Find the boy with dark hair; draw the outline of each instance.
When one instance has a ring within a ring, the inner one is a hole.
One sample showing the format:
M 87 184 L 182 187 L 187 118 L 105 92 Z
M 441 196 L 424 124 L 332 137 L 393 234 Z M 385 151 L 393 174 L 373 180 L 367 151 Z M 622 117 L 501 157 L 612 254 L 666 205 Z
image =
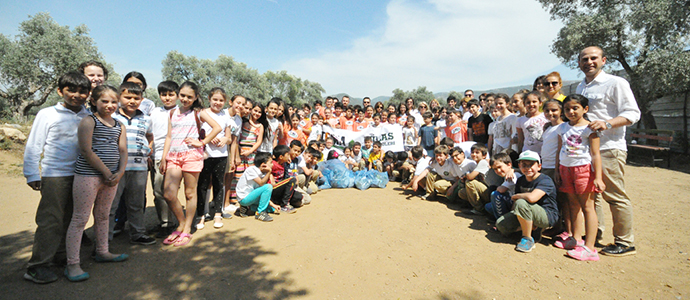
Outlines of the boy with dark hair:
M 127 164 L 124 175 L 119 182 L 117 192 L 111 207 L 109 226 L 109 239 L 112 239 L 115 226 L 115 216 L 120 204 L 124 204 L 127 218 L 130 224 L 130 243 L 134 244 L 147 245 L 155 244 L 156 240 L 146 234 L 144 214 L 144 209 L 146 202 L 146 187 L 148 175 L 149 157 L 151 150 L 149 146 L 153 139 L 151 118 L 140 110 L 139 107 L 143 99 L 143 90 L 139 85 L 131 82 L 124 82 L 119 89 L 120 106 L 113 115 L 113 118 L 124 125 L 126 129 L 128 156 Z
M 411 154 L 411 161 L 404 163 L 402 167 L 403 171 L 403 180 L 402 184 L 404 189 L 412 188 L 412 190 L 416 192 L 418 189 L 420 182 L 425 186 L 424 182 L 421 180 L 425 180 L 426 174 L 424 171 L 426 171 L 429 165 L 431 158 L 425 155 L 423 147 L 419 145 L 412 147 Z M 414 174 L 414 176 L 410 181 L 409 177 Z
M 275 181 L 273 184 L 273 189 L 271 197 L 272 202 L 280 206 L 280 212 L 282 212 L 290 214 L 295 212 L 294 207 L 300 207 L 302 204 L 302 195 L 299 193 L 295 193 L 295 188 L 297 185 L 297 179 L 294 177 L 288 177 L 287 170 L 288 164 L 291 160 L 291 151 L 289 147 L 284 145 L 278 145 L 273 150 L 274 160 L 273 158 L 271 172 Z
M 500 177 L 504 178 L 504 182 L 493 191 L 490 195 L 490 202 L 484 205 L 486 212 L 493 218 L 497 219 L 509 212 L 513 205 L 512 196 L 515 192 L 515 185 L 518 178 L 522 177 L 522 174 L 514 172 L 512 165 L 512 161 L 509 155 L 504 152 L 499 152 L 491 158 L 490 164 L 495 173 Z
M 434 158 L 434 149 L 438 143 L 439 139 L 438 134 L 432 123 L 433 116 L 431 112 L 425 112 L 422 116 L 424 121 L 424 125 L 420 127 L 418 134 L 419 138 L 417 144 L 422 146 L 425 150 L 427 155 Z
M 150 177 L 154 198 L 154 203 L 159 221 L 159 228 L 156 237 L 163 238 L 171 234 L 178 226 L 177 222 L 169 208 L 165 200 L 163 192 L 164 175 L 160 171 L 160 164 L 162 157 L 166 136 L 167 136 L 170 116 L 170 110 L 175 109 L 177 104 L 179 85 L 173 81 L 162 81 L 157 88 L 159 97 L 163 104 L 163 107 L 156 107 L 151 112 L 151 131 L 153 136 L 152 147 L 154 163 L 154 167 L 150 169 Z
M 273 187 L 273 176 L 271 172 L 272 161 L 270 153 L 262 152 L 258 152 L 255 157 L 254 164 L 246 169 L 238 181 L 236 189 L 240 207 L 236 212 L 240 217 L 247 217 L 250 210 L 257 212 L 255 218 L 260 221 L 269 222 L 274 219 L 268 213 L 269 208 L 274 211 L 279 211 L 280 207 L 274 204 L 270 200 Z
M 487 153 L 487 149 L 485 146 L 478 144 L 474 144 L 471 149 L 471 158 L 477 165 L 475 169 L 464 177 L 465 187 L 459 191 L 458 196 L 461 200 L 467 201 L 473 208 L 471 212 L 478 215 L 482 215 L 484 210 L 484 206 L 489 200 L 490 192 L 486 183 L 486 176 L 490 169 L 489 163 L 486 159 Z
M 422 172 L 419 176 L 426 176 L 426 195 L 422 196 L 423 199 L 432 199 L 439 194 L 445 196 L 448 189 L 454 184 L 450 181 L 454 181 L 456 177 L 454 173 L 454 167 L 452 161 L 449 161 L 449 148 L 444 145 L 439 145 L 434 150 L 435 159 L 430 164 L 427 169 Z
M 524 176 L 519 178 L 516 183 L 515 188 L 516 194 L 511 197 L 515 202 L 511 211 L 498 219 L 496 223 L 497 228 L 503 235 L 508 235 L 519 230 L 522 232 L 522 238 L 514 250 L 522 252 L 530 252 L 534 247 L 535 243 L 540 240 L 543 229 L 553 226 L 558 219 L 558 210 L 556 200 L 556 190 L 554 182 L 547 176 L 541 176 L 540 170 L 541 168 L 540 157 L 536 152 L 528 150 L 520 154 L 518 159 L 520 169 Z M 532 231 L 533 227 L 537 229 Z
M 41 109 L 34 120 L 26 145 L 24 155 L 23 172 L 28 184 L 33 190 L 42 192 L 36 215 L 37 228 L 34 237 L 32 253 L 24 279 L 39 283 L 48 283 L 56 281 L 59 277 L 49 268 L 53 262 L 66 262 L 65 245 L 66 230 L 71 220 L 73 203 L 72 196 L 72 188 L 77 157 L 80 152 L 77 135 L 77 128 L 82 119 L 90 114 L 84 107 L 91 89 L 91 82 L 84 74 L 74 71 L 63 75 L 59 78 L 57 93 L 64 101 L 55 105 Z
M 372 149 L 368 159 L 369 169 L 374 169 L 378 171 L 383 171 L 383 161 L 385 157 L 385 155 L 382 150 L 382 145 L 380 141 L 377 141 L 373 143 Z
M 472 115 L 468 121 L 468 135 L 469 139 L 483 145 L 487 145 L 488 141 L 488 126 L 492 121 L 490 117 L 486 114 L 481 112 L 481 108 L 480 104 L 478 100 L 473 99 L 468 102 L 469 111 L 470 111 Z
M 290 144 L 290 162 L 288 162 L 286 171 L 288 176 L 296 180 L 295 192 L 301 194 L 302 198 L 302 205 L 311 204 L 311 197 L 307 191 L 300 185 L 299 179 L 300 169 L 300 165 L 304 159 L 302 156 L 303 148 L 301 141 L 297 140 L 293 140 Z

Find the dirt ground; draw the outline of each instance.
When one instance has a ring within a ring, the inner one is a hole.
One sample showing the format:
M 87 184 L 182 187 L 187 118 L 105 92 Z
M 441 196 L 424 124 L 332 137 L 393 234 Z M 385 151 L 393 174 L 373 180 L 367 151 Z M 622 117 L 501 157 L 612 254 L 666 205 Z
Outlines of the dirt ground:
M 17 155 L 2 151 L 0 155 L 0 221 L 0 299 L 364 299 L 689 299 L 690 293 L 690 238 L 684 230 L 690 227 L 690 175 L 683 172 L 648 167 L 628 166 L 626 176 L 627 189 L 634 202 L 637 255 L 619 258 L 602 256 L 600 262 L 580 262 L 568 258 L 546 238 L 529 254 L 513 251 L 519 236 L 505 238 L 493 230 L 483 217 L 469 215 L 456 205 L 424 200 L 402 194 L 396 183 L 390 183 L 386 189 L 335 189 L 323 191 L 314 196 L 313 202 L 292 215 L 278 215 L 272 223 L 233 217 L 218 231 L 209 226 L 197 232 L 189 246 L 180 248 L 162 245 L 144 246 L 129 245 L 126 234 L 115 238 L 110 247 L 114 253 L 125 252 L 131 256 L 125 263 L 98 264 L 88 257 L 91 248 L 82 249 L 82 267 L 92 275 L 90 280 L 80 283 L 70 283 L 63 277 L 53 284 L 37 285 L 22 279 L 31 250 L 35 226 L 34 217 L 40 194 L 31 190 L 21 175 L 21 160 Z M 149 195 L 147 219 L 149 229 L 155 226 L 155 211 Z M 613 242 L 608 227 L 605 243 Z M 607 224 L 612 224 L 607 211 Z

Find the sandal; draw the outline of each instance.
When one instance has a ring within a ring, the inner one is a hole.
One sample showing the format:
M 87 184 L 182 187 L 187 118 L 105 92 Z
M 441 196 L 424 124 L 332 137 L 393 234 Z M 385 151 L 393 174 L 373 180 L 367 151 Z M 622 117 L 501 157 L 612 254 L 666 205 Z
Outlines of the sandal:
M 178 231 L 174 231 L 165 239 L 164 239 L 162 243 L 166 245 L 170 245 L 175 244 L 177 240 L 180 236 L 182 233 Z
M 187 245 L 192 239 L 192 235 L 191 234 L 183 233 L 181 234 L 180 234 L 178 239 L 175 241 L 174 246 L 178 247 Z
M 223 227 L 223 223 L 222 221 L 223 217 L 221 216 L 217 216 L 215 217 L 214 218 L 214 222 L 213 227 L 217 229 L 221 228 Z

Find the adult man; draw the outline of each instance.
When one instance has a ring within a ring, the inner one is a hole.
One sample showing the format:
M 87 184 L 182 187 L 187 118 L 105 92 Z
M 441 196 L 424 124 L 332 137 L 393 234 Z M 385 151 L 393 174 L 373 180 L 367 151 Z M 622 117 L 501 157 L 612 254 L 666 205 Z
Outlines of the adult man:
M 636 254 L 632 229 L 633 219 L 632 203 L 625 191 L 624 182 L 624 166 L 626 162 L 627 152 L 625 136 L 625 127 L 633 124 L 639 120 L 640 112 L 629 83 L 623 78 L 605 73 L 601 70 L 607 61 L 603 51 L 600 47 L 594 46 L 583 49 L 580 53 L 578 59 L 579 66 L 585 75 L 585 79 L 578 85 L 576 92 L 589 99 L 589 117 L 592 121 L 589 126 L 593 130 L 600 132 L 601 144 L 600 149 L 604 174 L 605 191 L 596 198 L 596 205 L 600 234 L 603 234 L 604 226 L 601 199 L 609 203 L 613 219 L 613 233 L 615 243 L 607 246 L 601 250 L 602 255 L 621 256 Z
M 363 108 L 366 109 L 366 107 L 371 105 L 371 99 L 368 97 L 364 97 L 363 100 Z
M 344 109 L 345 108 L 348 106 L 349 106 L 350 100 L 349 96 L 345 95 L 343 96 L 342 97 L 342 101 L 341 101 Z
M 464 96 L 467 97 L 472 98 L 470 99 L 474 98 L 474 94 L 473 90 L 469 89 L 468 89 L 464 92 Z

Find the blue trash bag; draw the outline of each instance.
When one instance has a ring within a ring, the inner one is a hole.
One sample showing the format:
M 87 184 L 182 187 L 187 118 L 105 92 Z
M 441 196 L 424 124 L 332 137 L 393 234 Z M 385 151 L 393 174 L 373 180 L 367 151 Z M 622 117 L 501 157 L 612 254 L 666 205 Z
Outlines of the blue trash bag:
M 319 168 L 323 175 L 322 179 L 320 179 L 324 182 L 317 187 L 321 190 L 329 189 L 332 187 L 329 180 L 329 177 L 332 172 L 332 170 L 323 168 Z
M 388 174 L 385 172 L 380 172 L 375 170 L 372 170 L 368 171 L 367 176 L 370 180 L 371 184 L 371 187 L 385 188 L 387 184 L 389 181 Z
M 369 188 L 371 185 L 371 181 L 370 177 L 367 176 L 368 172 L 369 171 L 363 170 L 355 172 L 354 177 L 354 184 L 357 188 L 361 190 L 365 190 Z
M 344 163 L 337 159 L 333 159 L 325 162 L 322 166 L 324 170 L 328 170 L 328 172 L 324 173 L 328 180 L 331 187 L 336 188 L 346 188 L 351 187 L 354 183 L 354 176 L 352 172 L 346 167 Z

